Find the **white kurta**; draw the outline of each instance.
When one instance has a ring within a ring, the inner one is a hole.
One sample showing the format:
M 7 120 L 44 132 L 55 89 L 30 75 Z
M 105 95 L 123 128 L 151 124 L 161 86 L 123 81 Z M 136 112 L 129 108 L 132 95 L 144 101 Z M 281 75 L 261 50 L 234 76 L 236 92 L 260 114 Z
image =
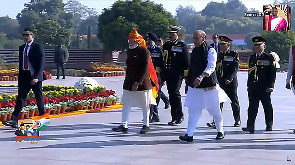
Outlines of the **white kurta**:
M 135 91 L 123 90 L 122 100 L 120 101 L 124 104 L 122 105 L 126 104 L 131 107 L 139 107 L 144 108 L 142 107 L 147 107 L 151 104 L 156 105 L 156 102 L 154 98 L 153 97 L 152 93 L 152 89 L 148 90 L 140 91 Z
M 220 102 L 223 102 L 227 100 L 225 96 L 226 96 L 225 92 L 218 86 L 214 89 L 210 90 L 206 90 L 203 88 L 193 88 L 189 87 L 188 90 L 184 106 L 188 107 L 189 113 L 189 117 L 187 131 L 188 136 L 193 136 L 194 131 L 197 125 L 197 123 L 202 113 L 203 108 L 204 109 L 208 110 L 209 114 L 213 116 L 213 117 L 216 122 L 216 128 L 218 132 L 224 132 L 223 127 L 223 120 L 220 109 Z M 204 72 L 210 75 L 215 71 L 217 58 L 217 54 L 215 50 L 216 49 L 210 48 L 208 52 L 208 61 L 207 66 L 204 71 Z

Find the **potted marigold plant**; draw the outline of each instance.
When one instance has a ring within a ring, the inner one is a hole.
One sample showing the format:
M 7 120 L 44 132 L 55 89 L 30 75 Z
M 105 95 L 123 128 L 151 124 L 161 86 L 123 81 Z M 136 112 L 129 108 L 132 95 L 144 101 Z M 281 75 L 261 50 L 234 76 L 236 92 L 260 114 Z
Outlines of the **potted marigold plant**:
M 67 102 L 61 102 L 60 105 L 61 105 L 60 112 L 62 114 L 64 114 L 66 110 L 67 106 Z
M 26 111 L 23 109 L 25 108 L 23 108 L 19 115 L 19 120 L 24 120 L 25 118 Z
M 33 106 L 28 106 L 29 110 L 29 117 L 34 117 L 35 111 L 35 107 Z

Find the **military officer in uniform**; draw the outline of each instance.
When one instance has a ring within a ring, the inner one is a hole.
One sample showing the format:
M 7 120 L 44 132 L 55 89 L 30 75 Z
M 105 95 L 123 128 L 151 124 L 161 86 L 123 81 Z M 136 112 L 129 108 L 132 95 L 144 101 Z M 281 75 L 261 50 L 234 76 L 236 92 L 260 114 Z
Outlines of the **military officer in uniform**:
M 217 74 L 217 78 L 220 86 L 225 92 L 230 99 L 231 101 L 231 105 L 233 113 L 234 121 L 235 119 L 234 127 L 239 127 L 240 125 L 240 107 L 238 99 L 237 90 L 238 85 L 237 74 L 239 67 L 239 56 L 237 52 L 230 50 L 230 45 L 232 40 L 226 36 L 219 36 L 220 50 L 217 57 L 217 68 L 216 66 Z M 223 103 L 221 103 L 221 110 L 223 107 Z
M 157 74 L 159 84 L 161 84 L 162 84 L 161 81 L 160 75 L 162 70 L 163 72 L 164 68 L 164 64 L 162 52 L 161 48 L 156 45 L 155 43 L 158 39 L 158 37 L 153 33 L 149 32 L 148 34 L 147 32 L 146 40 L 147 48 L 150 52 L 153 64 Z M 160 90 L 158 93 L 158 98 L 157 96 L 156 101 L 157 105 L 151 105 L 150 108 L 150 122 L 159 122 L 158 106 L 161 96 L 162 92 Z
M 273 108 L 271 102 L 271 91 L 273 93 L 276 76 L 276 72 L 275 63 L 273 56 L 265 53 L 264 51 L 266 46 L 265 44 L 266 40 L 261 37 L 257 36 L 252 38 L 254 46 L 254 54 L 251 55 L 249 59 L 248 66 L 249 66 L 247 87 L 249 101 L 248 114 L 247 127 L 241 129 L 244 131 L 247 131 L 254 134 L 255 128 L 255 122 L 258 110 L 260 100 L 262 104 L 264 109 L 266 128 L 266 131 L 272 131 L 273 121 Z
M 187 70 L 189 65 L 189 58 L 187 49 L 187 45 L 182 41 L 181 42 L 178 38 L 181 28 L 176 26 L 170 26 L 169 29 L 169 37 L 170 41 L 165 42 L 163 46 L 163 53 L 165 68 L 165 72 L 162 77 L 162 80 L 166 81 L 171 107 L 171 112 L 172 120 L 167 125 L 171 125 L 180 124 L 183 120 L 182 104 L 181 100 L 180 89 L 182 82 L 184 78 L 184 70 Z

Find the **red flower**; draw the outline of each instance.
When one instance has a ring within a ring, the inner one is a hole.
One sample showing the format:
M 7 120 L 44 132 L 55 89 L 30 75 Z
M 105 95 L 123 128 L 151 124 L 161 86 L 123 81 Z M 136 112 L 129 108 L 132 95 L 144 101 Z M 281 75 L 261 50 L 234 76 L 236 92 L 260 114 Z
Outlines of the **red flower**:
M 43 99 L 44 103 L 46 103 L 50 100 L 48 98 L 44 96 Z
M 1 105 L 3 107 L 15 107 L 15 101 L 10 101 L 12 102 L 4 101 L 6 102 L 2 102 Z

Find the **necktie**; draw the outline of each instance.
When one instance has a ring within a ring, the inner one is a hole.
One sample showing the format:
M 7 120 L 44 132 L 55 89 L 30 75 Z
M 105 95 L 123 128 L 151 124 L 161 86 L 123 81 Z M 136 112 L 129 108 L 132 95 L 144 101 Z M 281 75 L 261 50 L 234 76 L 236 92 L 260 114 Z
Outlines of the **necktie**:
M 218 47 L 216 42 L 215 47 L 217 54 L 218 52 Z
M 26 44 L 24 58 L 24 70 L 28 70 L 28 55 L 27 51 L 28 49 L 28 45 Z

